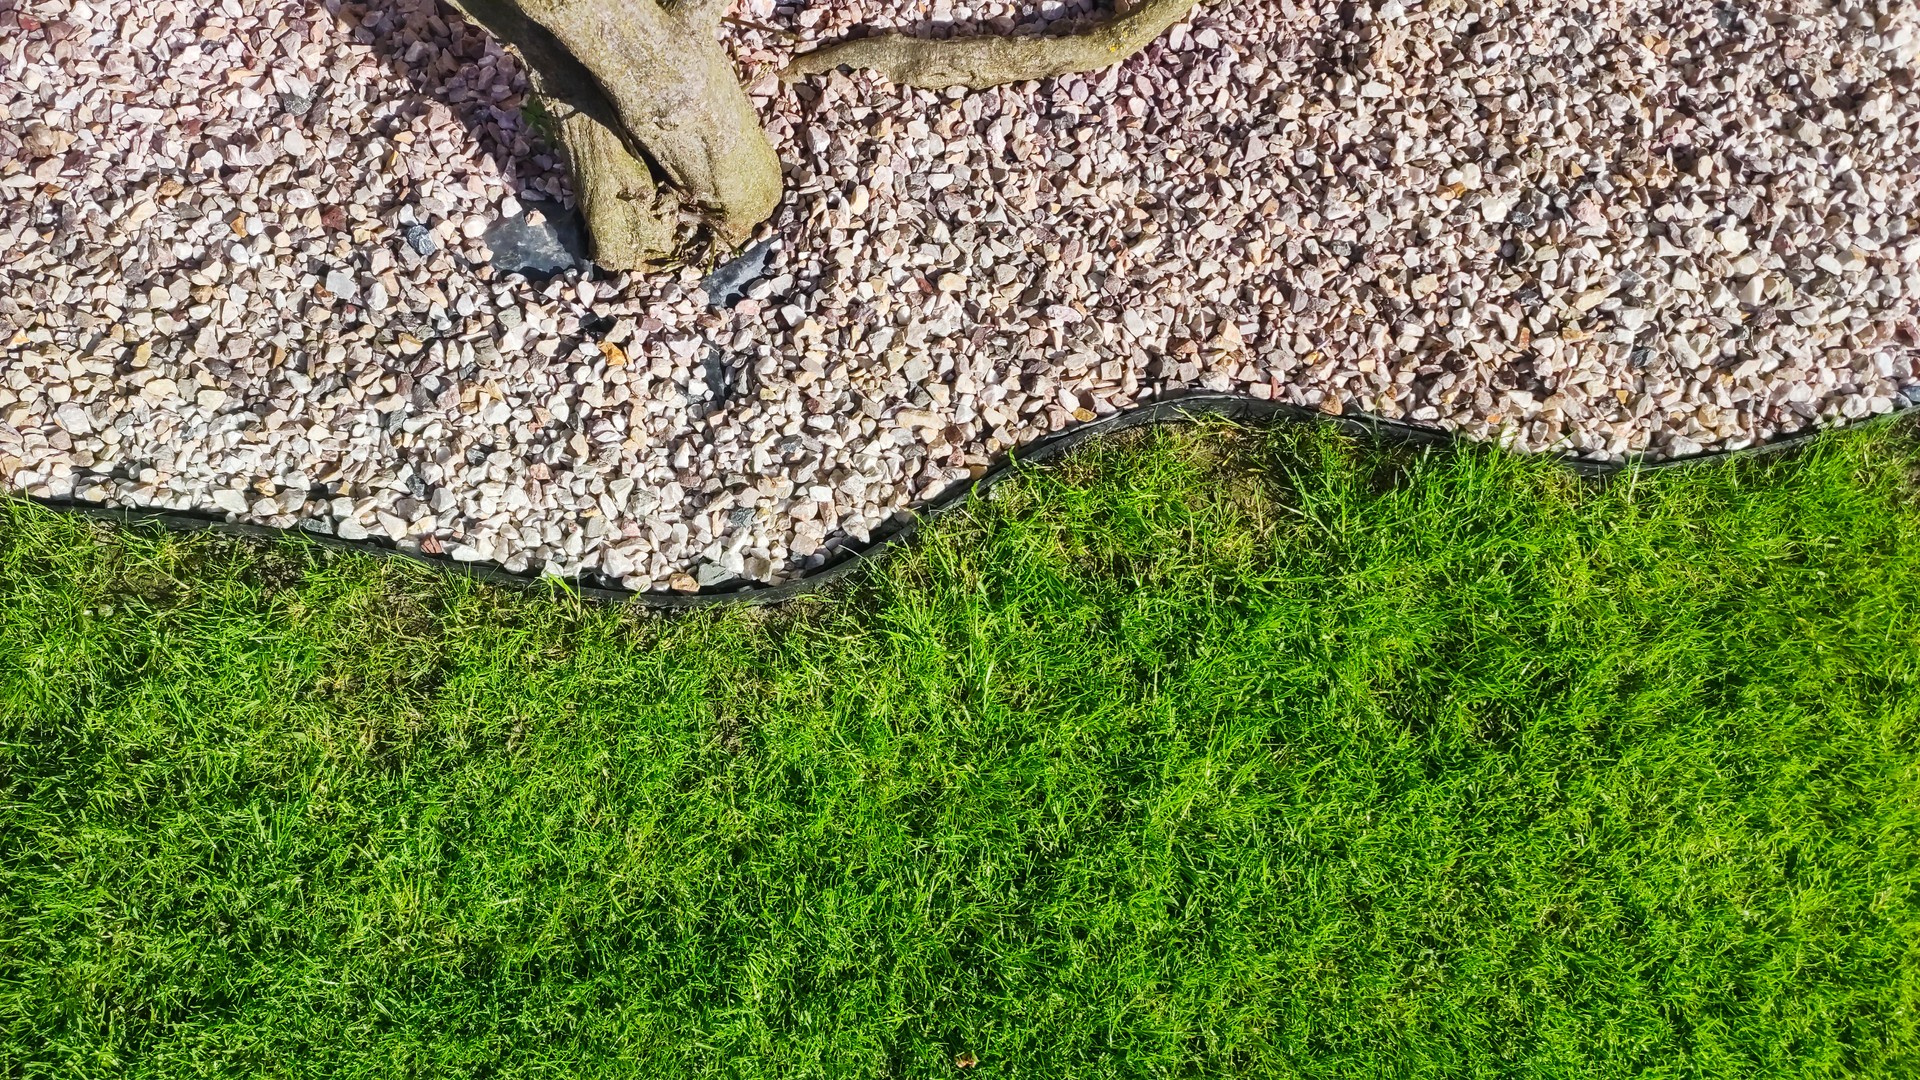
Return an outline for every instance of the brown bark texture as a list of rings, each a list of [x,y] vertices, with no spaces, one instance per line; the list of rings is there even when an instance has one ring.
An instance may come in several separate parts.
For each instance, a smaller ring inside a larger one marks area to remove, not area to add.
[[[789,80],[845,67],[877,70],[893,83],[927,89],[945,89],[956,85],[974,89],[1103,69],[1139,51],[1188,14],[1197,0],[1147,0],[1126,13],[1106,18],[1078,31],[1061,35],[973,36],[945,39],[916,38],[894,32],[836,43],[794,57],[785,74]]]
[[[595,262],[614,269],[643,269],[673,255],[682,208],[694,211],[724,244],[739,243],[773,212],[782,194],[782,167],[716,33],[730,0],[451,0],[459,9],[520,53],[530,69],[534,91],[546,104],[573,173],[574,189],[593,241]],[[833,44],[797,57],[785,75],[790,80],[844,65],[877,69],[894,82],[926,88],[982,87],[1104,68],[1138,51],[1186,14],[1197,0],[1130,0],[1131,8],[1072,34],[1042,37],[987,36],[926,40],[888,34]]]

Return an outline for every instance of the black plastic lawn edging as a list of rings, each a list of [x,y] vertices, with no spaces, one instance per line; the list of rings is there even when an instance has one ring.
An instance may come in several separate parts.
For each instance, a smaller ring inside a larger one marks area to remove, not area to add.
[[[1357,437],[1388,445],[1430,447],[1456,446],[1468,440],[1440,429],[1360,414],[1330,415],[1312,408],[1228,393],[1196,392],[1165,396],[1050,435],[1000,455],[984,475],[955,483],[916,509],[898,513],[874,530],[863,545],[839,548],[822,567],[779,585],[732,583],[691,593],[642,593],[610,585],[596,575],[572,579],[510,572],[498,566],[473,564],[401,548],[382,540],[348,541],[302,527],[283,529],[231,521],[213,514],[111,507],[69,499],[26,497],[36,505],[124,526],[268,539],[295,536],[314,544],[347,552],[405,558],[488,583],[526,588],[546,585],[586,599],[672,610],[731,604],[773,604],[817,591],[913,537],[923,523],[987,490],[1027,466],[1049,463],[1096,437],[1149,425],[1215,418],[1237,421],[1329,424]],[[1627,471],[1665,470],[1710,461],[1774,454],[1809,444],[1827,429],[1815,428],[1735,450],[1706,452],[1661,460],[1592,461],[1563,453],[1550,454],[1568,470],[1583,477],[1603,478]],[[1884,421],[1914,411],[1911,406],[1851,426]]]

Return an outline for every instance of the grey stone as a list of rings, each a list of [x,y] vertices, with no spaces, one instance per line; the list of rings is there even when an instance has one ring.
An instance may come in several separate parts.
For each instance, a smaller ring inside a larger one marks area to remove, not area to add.
[[[553,203],[528,202],[520,213],[496,220],[485,229],[483,238],[492,255],[489,263],[500,274],[518,273],[531,278],[543,278],[588,265],[586,241],[578,214]]]
[[[412,251],[423,257],[431,255],[436,251],[436,244],[431,230],[425,226],[417,223],[406,227],[404,234],[405,242]]]
[[[769,264],[774,240],[768,239],[748,247],[740,255],[716,268],[703,279],[701,285],[708,297],[709,304],[714,307],[732,307],[745,297],[747,287],[764,275]]]

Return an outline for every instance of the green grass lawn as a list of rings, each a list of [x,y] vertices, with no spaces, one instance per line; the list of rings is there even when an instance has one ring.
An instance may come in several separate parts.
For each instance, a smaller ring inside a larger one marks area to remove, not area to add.
[[[223,541],[117,534],[16,503],[0,503],[0,1077],[1121,1076],[1882,1076],[1920,1075],[1920,446],[1895,426],[1830,438],[1790,458],[1627,477],[1604,487],[1498,452],[1382,453],[1324,431],[1214,428],[1156,431],[1096,446],[942,522],[923,543],[829,595],[778,608],[665,618],[444,579],[401,563]]]

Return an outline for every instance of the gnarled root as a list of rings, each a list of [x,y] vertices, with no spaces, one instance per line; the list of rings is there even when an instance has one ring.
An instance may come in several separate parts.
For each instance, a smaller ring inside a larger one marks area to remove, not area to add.
[[[575,192],[593,241],[595,262],[612,269],[642,269],[674,253],[680,207],[696,210],[725,243],[739,242],[778,205],[783,179],[780,164],[715,32],[724,2],[705,0],[666,8],[651,0],[452,0],[464,13],[518,51],[527,62],[536,93],[549,103],[571,166]]]
[[[655,0],[497,0],[509,4],[545,29],[588,74],[611,106],[619,127],[686,204],[699,210],[724,240],[741,241],[776,208],[784,186],[781,165],[716,33],[722,5],[710,1],[664,8]]]
[[[941,40],[913,38],[893,33],[835,43],[795,57],[783,75],[789,81],[844,66],[877,70],[894,83],[928,89],[962,86],[975,89],[1102,69],[1130,57],[1187,15],[1197,0],[1146,0],[1127,13],[1114,16],[1075,33],[1056,36],[1013,36],[983,35]]]
[[[658,264],[674,253],[678,239],[679,203],[670,190],[660,185],[645,162],[633,155],[617,131],[585,112],[575,109],[558,120],[559,135],[570,163],[575,197],[592,239],[595,263],[610,269],[644,269]]]

